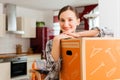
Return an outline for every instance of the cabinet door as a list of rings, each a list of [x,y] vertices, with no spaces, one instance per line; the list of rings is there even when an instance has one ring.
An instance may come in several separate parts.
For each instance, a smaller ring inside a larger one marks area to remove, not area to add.
[[[6,36],[5,35],[5,15],[4,14],[0,14],[0,37]]]
[[[0,63],[0,80],[11,80],[10,77],[10,62],[6,62],[4,63]]]
[[[23,30],[25,33],[21,36],[24,38],[35,38],[36,36],[36,20],[31,18],[23,17],[17,17],[17,24],[18,30]]]

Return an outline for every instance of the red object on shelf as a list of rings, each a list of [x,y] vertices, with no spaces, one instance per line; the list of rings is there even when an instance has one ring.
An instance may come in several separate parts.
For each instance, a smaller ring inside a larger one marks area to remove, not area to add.
[[[49,31],[50,28],[48,27],[36,27],[36,38],[31,38],[30,41],[30,46],[32,49],[34,53],[43,53],[43,50],[45,50],[46,44],[46,42],[50,39],[51,39],[52,32],[51,34]]]
[[[59,16],[53,16],[53,21],[54,23],[59,22],[58,17]]]
[[[88,19],[84,19],[86,18],[82,17],[86,14],[90,13],[94,8],[98,6],[98,4],[91,4],[93,5],[84,6],[85,9],[84,9],[82,13],[79,13],[79,15],[80,21],[84,21],[85,25],[84,23],[84,30],[88,30],[89,28]]]

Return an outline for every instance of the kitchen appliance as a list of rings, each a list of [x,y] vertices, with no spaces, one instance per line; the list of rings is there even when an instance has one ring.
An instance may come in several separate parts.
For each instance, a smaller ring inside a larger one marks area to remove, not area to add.
[[[30,46],[32,49],[34,53],[43,53],[43,52],[45,49],[46,43],[49,39],[49,32],[48,34],[49,27],[36,27],[36,38],[31,38],[30,41]]]
[[[24,34],[24,31],[20,30],[18,30],[17,26],[16,13],[16,5],[7,3],[7,4],[4,5],[4,12],[6,15],[6,24],[7,22],[6,27],[7,31],[11,33],[20,34]]]
[[[11,59],[11,78],[24,75],[27,75],[27,57],[26,56],[22,56],[20,57],[16,57]]]

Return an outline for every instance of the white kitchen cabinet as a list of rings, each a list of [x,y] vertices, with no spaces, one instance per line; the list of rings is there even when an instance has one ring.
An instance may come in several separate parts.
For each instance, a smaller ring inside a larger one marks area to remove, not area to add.
[[[36,20],[32,18],[24,17],[17,17],[17,30],[21,30],[24,31],[24,34],[20,35],[24,38],[35,38],[36,36]]]
[[[28,55],[27,58],[27,74],[29,77],[30,78],[31,78],[31,74],[33,73],[30,73],[30,69],[32,69],[32,65],[35,60],[41,60],[41,55],[39,54],[34,54],[32,55]]]
[[[11,80],[10,77],[10,62],[3,62],[5,63],[0,63],[0,80]]]
[[[28,76],[24,75],[26,76],[20,76],[9,79],[11,80],[30,80]]]
[[[0,37],[6,36],[5,35],[6,31],[5,28],[6,30],[5,19],[5,14],[0,14]]]

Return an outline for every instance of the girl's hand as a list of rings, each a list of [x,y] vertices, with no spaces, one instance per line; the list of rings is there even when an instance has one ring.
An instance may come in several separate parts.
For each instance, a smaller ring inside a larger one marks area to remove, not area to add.
[[[73,32],[74,33],[63,33],[74,38],[79,38],[81,36],[77,33]]]
[[[60,41],[61,39],[68,38],[75,38],[72,36],[67,34],[61,33],[61,34],[54,37],[54,40],[56,40]]]
[[[54,37],[58,39],[69,38],[75,38],[73,36],[65,34],[66,33],[62,33],[59,35]]]

